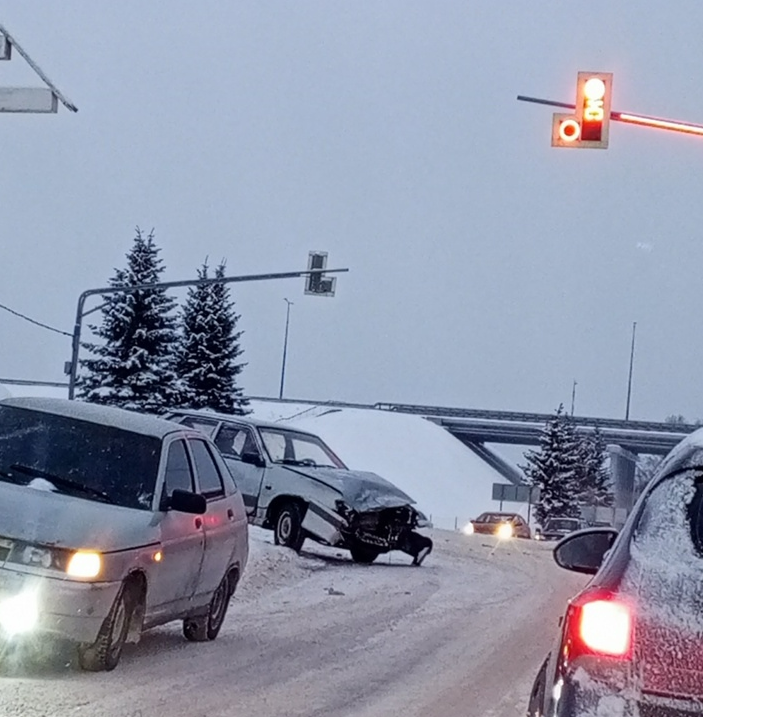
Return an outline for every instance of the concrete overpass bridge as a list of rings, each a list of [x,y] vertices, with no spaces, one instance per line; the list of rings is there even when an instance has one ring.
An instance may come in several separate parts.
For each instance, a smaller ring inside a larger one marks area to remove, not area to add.
[[[322,407],[374,409],[416,415],[439,425],[460,441],[498,472],[509,484],[525,487],[526,481],[522,471],[489,448],[487,444],[538,446],[545,425],[554,418],[555,414],[500,411],[393,403],[366,404],[331,401],[309,401],[263,397],[250,397],[264,401],[317,405]],[[580,416],[569,416],[580,435],[591,434],[598,428],[607,446],[615,496],[615,508],[621,511],[629,511],[635,498],[635,478],[637,457],[641,454],[664,456],[697,426],[688,425]]]

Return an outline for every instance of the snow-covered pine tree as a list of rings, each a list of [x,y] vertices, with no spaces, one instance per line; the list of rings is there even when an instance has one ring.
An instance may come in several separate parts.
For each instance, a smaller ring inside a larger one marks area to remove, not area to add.
[[[111,405],[149,413],[161,413],[178,403],[177,381],[174,369],[176,334],[176,320],[172,314],[176,303],[162,288],[107,294],[103,296],[102,322],[99,327],[90,325],[91,331],[105,342],[101,344],[83,342],[92,357],[79,361],[84,370],[78,382],[78,398],[91,402]],[[145,235],[137,228],[132,247],[126,256],[128,264],[126,269],[117,269],[108,286],[123,287],[158,283],[164,269],[152,230]]]
[[[600,430],[597,426],[590,436],[583,436],[579,438],[579,464],[578,487],[581,505],[602,506],[610,507],[614,501],[611,477],[606,466],[606,446]]]
[[[237,363],[237,358],[243,353],[238,341],[242,333],[236,330],[239,317],[234,310],[234,303],[230,301],[229,290],[225,283],[214,283],[190,287],[184,308],[181,325],[182,333],[177,364],[182,390],[182,403],[189,408],[208,408],[221,413],[234,414],[244,414],[248,402],[235,380],[246,364]],[[207,259],[198,273],[199,279],[209,279]],[[222,262],[216,269],[214,278],[224,278],[225,266]]]
[[[545,425],[540,440],[540,450],[525,452],[527,464],[523,469],[532,484],[540,488],[540,498],[535,510],[536,519],[541,523],[552,517],[576,517],[580,514],[578,494],[578,462],[577,453],[578,445],[572,425],[566,416],[562,415],[563,405],[560,405],[554,417]]]

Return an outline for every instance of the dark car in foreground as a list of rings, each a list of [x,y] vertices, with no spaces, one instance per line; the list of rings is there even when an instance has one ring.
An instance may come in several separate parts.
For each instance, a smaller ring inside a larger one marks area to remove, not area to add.
[[[701,428],[682,441],[663,462],[639,498],[620,533],[608,528],[587,528],[563,538],[553,550],[557,564],[566,569],[594,575],[586,587],[569,602],[556,642],[540,669],[532,690],[528,711],[529,717],[686,717],[703,714],[703,437]]]
[[[464,534],[481,534],[494,535],[501,539],[518,538],[531,538],[531,532],[528,524],[523,517],[515,513],[491,512],[485,512],[469,522],[464,528]]]

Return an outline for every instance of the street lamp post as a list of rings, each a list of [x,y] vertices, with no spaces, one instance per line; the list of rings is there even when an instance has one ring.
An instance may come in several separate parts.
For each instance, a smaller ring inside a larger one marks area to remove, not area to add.
[[[287,356],[288,336],[289,330],[290,308],[293,304],[289,299],[283,298],[287,305],[286,308],[286,314],[285,333],[283,351],[282,365],[279,395],[279,399],[283,399],[286,363]]]
[[[122,293],[131,293],[136,291],[164,289],[168,288],[226,283],[308,277],[314,274],[321,275],[325,274],[347,272],[347,268],[340,269],[315,269],[303,271],[274,273],[205,279],[185,280],[131,286],[98,288],[85,291],[79,296],[72,339],[72,348],[71,359],[66,366],[66,372],[69,376],[68,399],[73,400],[75,396],[75,389],[77,374],[78,358],[83,316],[97,309],[93,309],[88,312],[83,311],[85,301],[89,296]]]
[[[632,385],[633,367],[634,357],[635,339],[637,322],[633,322],[631,349],[629,369],[628,384],[626,406],[625,419],[629,421]]]

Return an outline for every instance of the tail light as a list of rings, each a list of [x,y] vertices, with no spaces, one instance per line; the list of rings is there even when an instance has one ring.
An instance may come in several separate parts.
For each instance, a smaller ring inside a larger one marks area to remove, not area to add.
[[[585,591],[572,601],[568,608],[564,628],[563,646],[561,659],[568,665],[579,657],[586,655],[627,660],[632,656],[634,626],[634,617],[632,607],[612,592],[599,590]]]

